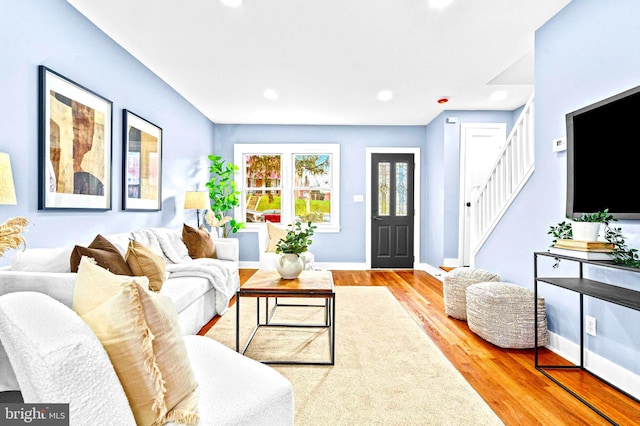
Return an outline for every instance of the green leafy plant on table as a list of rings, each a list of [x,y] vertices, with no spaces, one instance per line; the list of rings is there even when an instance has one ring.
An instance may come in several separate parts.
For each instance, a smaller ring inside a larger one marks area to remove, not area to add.
[[[613,245],[612,260],[617,263],[633,267],[640,268],[640,259],[638,255],[638,250],[634,248],[628,248],[624,237],[620,228],[612,227],[610,223],[618,220],[605,209],[605,210],[589,214],[586,213],[577,218],[572,219],[567,217],[568,220],[561,222],[554,226],[551,226],[547,234],[551,234],[554,238],[551,245],[552,246],[556,243],[558,239],[572,239],[573,235],[571,225],[571,221],[580,222],[600,222],[604,227],[604,237],[607,242]]]
[[[287,253],[299,255],[307,251],[308,246],[312,244],[312,237],[317,226],[313,225],[310,220],[305,228],[302,227],[302,223],[298,221],[287,226],[287,233],[285,237],[279,240],[276,244],[276,253]]]
[[[234,176],[239,170],[238,166],[224,160],[221,156],[209,155],[208,157],[211,162],[209,170],[211,177],[205,186],[209,189],[209,193],[211,204],[211,210],[205,215],[205,219],[210,226],[223,228],[223,237],[228,237],[230,233],[236,233],[240,229],[244,228],[244,222],[237,221],[231,216],[226,215],[227,212],[240,205],[240,198],[241,192],[237,190]]]

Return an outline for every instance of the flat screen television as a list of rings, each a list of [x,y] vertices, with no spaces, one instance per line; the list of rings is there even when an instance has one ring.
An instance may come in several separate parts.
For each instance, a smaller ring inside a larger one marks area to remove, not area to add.
[[[640,86],[566,114],[567,148],[567,190],[566,213],[567,217],[578,217],[584,213],[592,213],[606,209],[618,219],[640,219],[640,194],[637,189],[640,178],[640,157],[637,153],[640,146]]]

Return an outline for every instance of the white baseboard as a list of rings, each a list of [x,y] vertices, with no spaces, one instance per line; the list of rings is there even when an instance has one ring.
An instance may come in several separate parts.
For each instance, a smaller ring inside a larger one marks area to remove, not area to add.
[[[315,266],[322,269],[329,270],[366,270],[366,263],[349,263],[343,262],[330,263],[316,262]],[[442,281],[446,272],[437,267],[434,267],[430,265],[421,263],[416,265],[414,269],[422,270],[427,272]],[[239,261],[239,268],[254,269],[259,269],[259,261]]]
[[[331,263],[315,262],[314,265],[315,267],[326,270],[366,270],[366,263],[349,263],[343,262]],[[259,261],[239,261],[239,268],[254,269],[259,269]]]
[[[446,274],[446,271],[443,270],[439,268],[425,263],[420,263],[422,264],[417,265],[416,269],[422,270],[428,273],[441,281],[443,281]]]
[[[636,398],[640,398],[640,375],[632,372],[595,353],[585,349],[584,356],[584,366],[597,375]],[[549,332],[549,344],[547,348],[573,363],[579,366],[580,352],[580,345],[569,340],[554,333]]]
[[[450,267],[455,267],[462,266],[460,260],[457,258],[447,258],[443,259],[443,266]]]

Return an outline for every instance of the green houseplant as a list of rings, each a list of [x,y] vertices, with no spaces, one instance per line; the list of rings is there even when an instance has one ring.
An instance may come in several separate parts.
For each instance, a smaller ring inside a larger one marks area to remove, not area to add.
[[[640,259],[638,255],[638,250],[634,248],[628,248],[624,237],[620,228],[612,227],[610,223],[618,220],[606,209],[605,210],[589,214],[586,213],[575,219],[567,218],[567,221],[563,221],[554,226],[551,226],[547,234],[551,234],[554,238],[552,242],[552,246],[556,243],[558,239],[572,239],[573,235],[572,222],[588,222],[599,223],[604,226],[604,239],[609,243],[613,245],[612,260],[616,263],[622,264],[633,267],[640,267]]]
[[[280,255],[276,264],[276,268],[278,272],[283,279],[292,279],[297,278],[304,268],[304,262],[299,256],[308,250],[308,246],[312,244],[312,237],[316,228],[310,220],[304,229],[301,222],[298,221],[293,224],[288,225],[285,237],[280,239],[276,244],[276,253]]]
[[[288,228],[285,238],[279,240],[276,244],[276,253],[294,254],[298,255],[307,251],[308,246],[312,244],[312,237],[317,226],[313,225],[311,221],[308,222],[306,228],[302,229],[302,223],[298,221],[294,224],[289,224],[287,228]]]
[[[205,215],[205,219],[210,226],[215,227],[220,227],[223,231],[223,237],[228,237],[230,233],[235,233],[240,229],[244,228],[244,222],[237,221],[231,216],[226,215],[227,212],[240,205],[240,198],[241,192],[237,190],[234,178],[235,173],[239,170],[238,166],[224,160],[221,156],[209,155],[208,157],[211,162],[209,170],[211,177],[206,186],[209,190],[209,194],[211,202],[211,210]]]

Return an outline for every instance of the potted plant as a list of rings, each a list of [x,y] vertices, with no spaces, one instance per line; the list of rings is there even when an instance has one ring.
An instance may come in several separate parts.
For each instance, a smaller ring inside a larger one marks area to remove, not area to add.
[[[301,254],[307,251],[308,246],[312,244],[312,237],[316,228],[310,220],[304,229],[301,222],[297,221],[294,225],[289,223],[287,233],[284,238],[280,239],[276,244],[276,253],[280,255],[276,267],[279,273],[283,279],[294,279],[301,273],[304,267],[304,263],[300,257]]]
[[[640,260],[637,249],[627,247],[625,239],[620,228],[611,227],[610,223],[618,220],[606,209],[602,211],[586,215],[586,213],[575,219],[561,222],[554,226],[551,226],[547,233],[553,236],[552,246],[556,243],[558,239],[579,239],[575,237],[576,225],[584,223],[594,223],[599,226],[604,224],[604,239],[609,243],[613,245],[612,260],[616,263],[622,264],[633,267],[640,267]],[[595,241],[597,234],[595,239],[585,241]]]
[[[208,158],[212,163],[209,169],[211,176],[210,180],[205,184],[208,189],[211,202],[211,210],[205,215],[205,219],[210,226],[222,229],[222,236],[226,238],[231,233],[235,233],[240,229],[244,228],[244,222],[238,222],[231,216],[226,216],[227,212],[240,205],[240,198],[241,192],[236,189],[234,177],[239,168],[231,163],[224,160],[221,156],[209,155]]]

